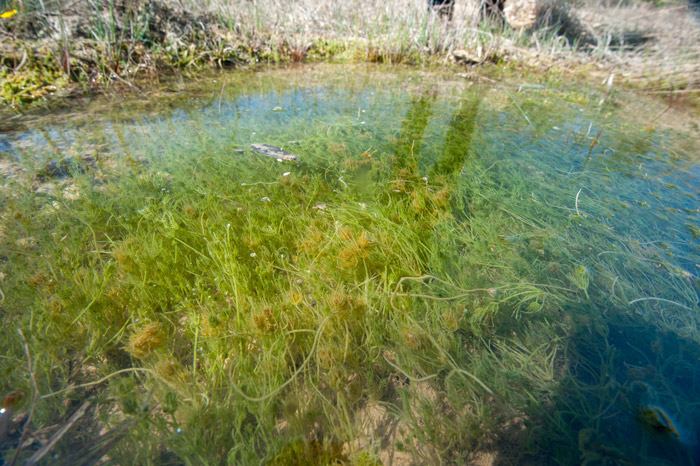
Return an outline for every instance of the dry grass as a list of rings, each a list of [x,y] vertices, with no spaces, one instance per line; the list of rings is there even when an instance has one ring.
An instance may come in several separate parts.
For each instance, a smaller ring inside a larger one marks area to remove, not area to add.
[[[493,46],[532,45],[539,51],[546,51],[545,45],[570,53],[583,44],[589,53],[618,65],[631,65],[635,70],[641,65],[673,66],[684,65],[687,70],[697,71],[697,54],[700,50],[700,21],[684,4],[659,7],[643,2],[618,2],[614,5],[587,2],[574,8],[562,0],[540,0],[537,28],[525,34],[498,23],[479,21],[479,1],[456,1],[453,21],[448,23],[433,15],[426,14],[425,0],[369,0],[361,2],[302,0],[248,0],[229,2],[218,0],[202,2],[187,0],[189,9],[230,19],[236,32],[276,36],[280,40],[308,41],[318,37],[401,45],[406,50],[446,52],[463,47],[473,48],[491,42]]]
[[[697,17],[684,6],[674,5],[659,8],[646,3],[617,4],[613,6],[588,2],[574,8],[562,0],[539,0],[537,27],[527,31],[512,29],[501,20],[479,18],[479,3],[475,0],[456,2],[453,20],[449,22],[427,12],[425,0],[369,0],[363,1],[319,0],[162,0],[148,4],[140,0],[91,0],[86,2],[46,1],[35,5],[17,0],[27,8],[24,16],[18,15],[11,21],[25,21],[24,27],[10,27],[10,22],[0,23],[0,36],[13,36],[21,41],[18,45],[5,42],[1,56],[14,58],[14,64],[23,57],[22,42],[28,36],[38,37],[53,44],[52,56],[65,73],[79,76],[90,84],[94,81],[121,81],[148,70],[152,76],[159,63],[178,68],[197,66],[236,66],[243,63],[316,60],[334,57],[345,60],[395,63],[444,64],[455,60],[454,51],[464,51],[477,62],[506,60],[537,67],[558,65],[566,69],[576,69],[579,64],[596,64],[608,74],[625,77],[635,85],[651,92],[697,93],[700,81],[700,29]]]
[[[684,5],[659,8],[646,4],[636,4],[629,6],[598,9],[593,7],[576,8],[575,13],[594,30],[600,41],[596,51],[602,60],[619,68],[630,75],[630,79],[651,90],[678,91],[683,90],[696,92],[700,86],[700,17],[693,15]],[[634,42],[642,42],[638,46]]]

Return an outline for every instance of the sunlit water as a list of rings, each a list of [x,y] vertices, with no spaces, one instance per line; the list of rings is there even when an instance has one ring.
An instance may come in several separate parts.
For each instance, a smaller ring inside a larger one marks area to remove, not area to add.
[[[114,196],[113,214],[106,221],[97,214],[86,222],[106,231],[95,242],[113,245],[153,223],[153,239],[211,259],[217,257],[215,242],[224,239],[234,272],[192,262],[181,262],[191,275],[169,285],[154,280],[152,286],[170,294],[160,309],[136,310],[131,302],[120,321],[130,329],[162,312],[175,323],[194,301],[213,316],[221,302],[201,290],[221,290],[228,274],[245,276],[252,297],[237,296],[228,330],[241,331],[241,302],[274,302],[281,286],[272,284],[281,270],[294,270],[287,287],[304,286],[315,313],[324,306],[324,281],[356,290],[386,274],[390,288],[365,292],[368,327],[384,320],[401,322],[400,309],[427,332],[448,349],[452,362],[433,352],[426,340],[412,344],[412,333],[389,333],[376,339],[378,364],[398,378],[406,376],[382,360],[392,353],[418,380],[436,370],[432,388],[449,400],[460,391],[495,407],[496,425],[487,432],[488,442],[431,444],[435,437],[456,435],[452,432],[415,438],[426,446],[401,451],[418,462],[475,460],[465,445],[507,462],[587,464],[693,464],[700,461],[700,320],[699,309],[700,277],[700,168],[696,144],[684,133],[647,126],[622,94],[599,103],[604,94],[558,89],[518,88],[518,82],[479,86],[460,75],[348,67],[321,67],[234,76],[219,75],[192,90],[193,98],[161,96],[132,112],[127,104],[62,124],[37,122],[30,130],[0,133],[0,154],[5,172],[3,192],[3,274],[12,275],[12,261],[31,260],[15,251],[22,235],[32,236],[40,244],[29,253],[52,258],[30,227],[9,226],[16,191],[32,197],[36,216],[58,215],[90,198],[87,177],[93,184],[95,196]],[[368,401],[381,392],[399,413],[409,408],[377,389],[385,372],[359,367],[362,394],[350,404],[348,417],[363,415]],[[346,223],[367,232],[371,247],[355,256],[333,243]],[[189,329],[185,337],[201,358],[215,360],[223,337]],[[281,385],[243,364],[228,370],[251,373],[245,392],[259,395]],[[222,457],[244,462],[275,457],[274,440],[243,453],[232,447]],[[248,150],[251,143],[271,144],[300,157],[300,163],[280,162]],[[3,311],[22,314],[15,306],[34,300],[17,284],[12,297],[6,286]],[[317,219],[325,237],[306,251],[299,241]],[[140,180],[148,179],[150,193],[131,200],[122,192]],[[486,389],[468,379],[456,383],[452,363],[480,377]],[[413,263],[397,252],[393,263],[381,263],[404,243],[415,246]],[[419,294],[396,306],[388,295],[401,284],[403,293]],[[290,320],[284,328],[254,321],[264,334],[294,330]],[[187,238],[200,226],[207,247],[192,247]],[[326,427],[322,435],[350,444],[354,439]],[[184,459],[187,449],[171,438],[165,444]],[[406,378],[394,390],[411,392],[419,383]],[[455,286],[432,279],[399,282],[399,277],[430,275]],[[157,274],[168,274],[155,256],[149,266]],[[436,410],[437,425],[455,415]],[[10,393],[20,373],[0,386]],[[386,435],[357,428],[356,437]],[[186,211],[182,221],[163,206]],[[491,368],[477,365],[480,357],[493,359]],[[85,318],[77,307],[68,322]],[[320,317],[302,325],[319,329]],[[301,356],[318,349],[308,341]],[[304,433],[297,427],[288,444]],[[206,377],[207,365],[193,376]],[[374,445],[377,456],[388,447]],[[60,292],[70,303],[71,291]]]

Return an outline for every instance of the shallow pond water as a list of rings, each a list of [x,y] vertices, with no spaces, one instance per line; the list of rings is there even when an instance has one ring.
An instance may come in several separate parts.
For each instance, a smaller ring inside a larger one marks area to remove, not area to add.
[[[107,454],[116,464],[308,464],[309,457],[319,464],[696,464],[700,459],[700,405],[695,397],[700,387],[700,213],[698,145],[689,134],[644,124],[643,112],[663,115],[664,108],[629,95],[555,82],[536,87],[511,80],[476,85],[467,75],[382,67],[316,66],[287,70],[213,75],[199,82],[175,84],[145,103],[125,98],[0,134],[0,159],[4,176],[0,192],[0,283],[4,328],[1,390],[14,414],[34,411],[20,455],[31,456],[66,422],[72,426],[42,460],[67,463]],[[250,150],[250,144],[270,144],[299,157],[299,162],[279,161]],[[1,444],[7,460],[13,456],[21,436],[21,423],[10,422]],[[72,424],[69,418],[82,406],[86,414]]]

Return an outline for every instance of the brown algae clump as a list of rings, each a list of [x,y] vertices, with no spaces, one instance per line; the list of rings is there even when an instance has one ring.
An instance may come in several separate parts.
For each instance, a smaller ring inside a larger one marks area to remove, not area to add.
[[[127,351],[135,357],[142,359],[148,356],[165,341],[165,335],[160,323],[151,323],[137,330],[129,339],[127,347]]]
[[[156,373],[161,377],[166,380],[172,382],[176,382],[180,383],[185,381],[187,377],[187,374],[182,367],[177,361],[169,360],[161,360],[156,364],[155,369]]]
[[[278,325],[274,315],[272,311],[269,307],[265,307],[260,313],[253,316],[253,322],[255,327],[259,330],[264,333],[270,333],[276,329]]]

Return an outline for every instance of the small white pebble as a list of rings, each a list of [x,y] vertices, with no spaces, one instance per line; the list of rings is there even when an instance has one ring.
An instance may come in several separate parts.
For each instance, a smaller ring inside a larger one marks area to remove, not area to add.
[[[287,176],[292,172],[286,172],[281,175],[283,176]]]

